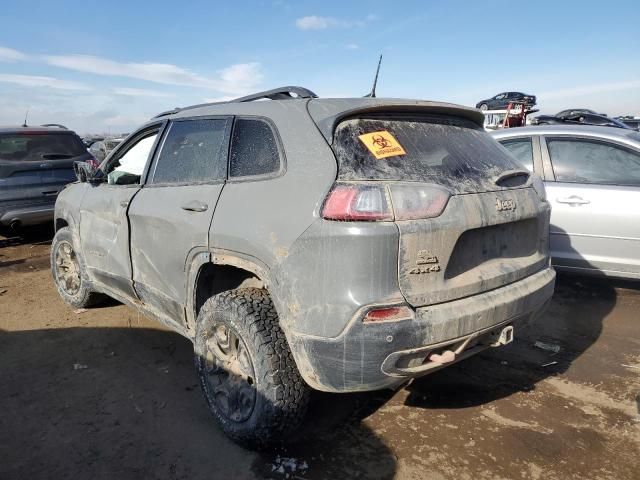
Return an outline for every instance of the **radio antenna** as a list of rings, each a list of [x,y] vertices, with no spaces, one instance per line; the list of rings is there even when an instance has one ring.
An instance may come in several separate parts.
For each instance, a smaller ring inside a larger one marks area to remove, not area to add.
[[[365,98],[375,98],[376,96],[376,89],[382,58],[382,54],[380,54],[380,55],[376,71],[372,88],[371,92],[369,94],[365,95]]]
[[[24,121],[22,127],[27,127],[27,118],[29,113],[30,107],[28,107],[26,112],[25,115]]]

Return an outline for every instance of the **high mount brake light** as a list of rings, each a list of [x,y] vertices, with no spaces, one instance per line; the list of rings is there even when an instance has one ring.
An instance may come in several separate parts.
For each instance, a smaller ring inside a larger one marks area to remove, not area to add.
[[[397,184],[384,185],[339,183],[335,185],[326,200],[322,212],[323,218],[330,220],[353,221],[398,221],[431,218],[439,216],[444,210],[450,196],[449,192],[440,187],[427,185]]]

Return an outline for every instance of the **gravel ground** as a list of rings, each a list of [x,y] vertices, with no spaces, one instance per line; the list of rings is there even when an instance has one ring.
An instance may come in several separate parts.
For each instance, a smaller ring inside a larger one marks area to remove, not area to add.
[[[417,381],[394,393],[365,395],[316,395],[302,440],[285,450],[261,454],[246,451],[227,440],[210,419],[193,370],[190,342],[117,302],[78,313],[61,302],[52,284],[48,267],[49,233],[45,230],[19,238],[0,237],[0,450],[0,479],[212,479],[294,478],[503,479],[640,479],[640,284],[560,276],[552,306],[536,324],[517,332],[514,344],[491,351]],[[373,413],[360,421],[353,410],[364,405]]]

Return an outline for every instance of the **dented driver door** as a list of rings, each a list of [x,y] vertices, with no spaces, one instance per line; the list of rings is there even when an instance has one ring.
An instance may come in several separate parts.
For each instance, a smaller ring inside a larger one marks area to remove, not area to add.
[[[128,165],[131,170],[140,169],[140,175],[129,175],[128,184],[102,183],[89,185],[83,198],[80,210],[80,242],[87,272],[90,278],[98,287],[103,286],[111,293],[122,295],[128,298],[136,298],[132,282],[132,274],[129,250],[129,228],[127,213],[130,203],[140,189],[140,182],[152,151],[155,147],[161,124],[141,131],[117,149],[110,158],[107,165],[103,166],[105,173]]]

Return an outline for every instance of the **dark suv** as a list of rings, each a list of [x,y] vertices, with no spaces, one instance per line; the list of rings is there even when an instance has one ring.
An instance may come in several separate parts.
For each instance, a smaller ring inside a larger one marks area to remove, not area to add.
[[[549,265],[548,234],[550,208],[541,180],[524,169],[483,130],[483,115],[475,109],[435,102],[368,98],[320,99],[304,88],[287,87],[228,102],[177,109],[158,116],[129,136],[97,169],[78,164],[79,182],[64,189],[56,204],[56,232],[51,253],[53,276],[61,297],[76,308],[92,305],[105,293],[142,310],[193,341],[197,371],[209,407],[226,434],[251,446],[289,437],[304,415],[310,388],[332,392],[353,392],[398,387],[408,380],[436,370],[492,346],[510,343],[515,329],[539,313],[553,293],[555,274]]]
[[[0,226],[16,228],[23,226],[52,221],[56,196],[65,185],[76,180],[73,168],[74,161],[86,161],[92,158],[79,137],[72,131],[60,126],[26,127],[0,128]]]

